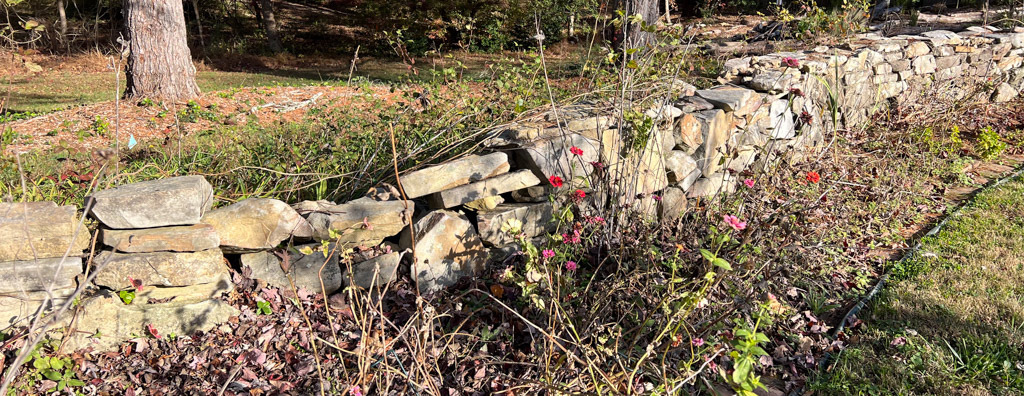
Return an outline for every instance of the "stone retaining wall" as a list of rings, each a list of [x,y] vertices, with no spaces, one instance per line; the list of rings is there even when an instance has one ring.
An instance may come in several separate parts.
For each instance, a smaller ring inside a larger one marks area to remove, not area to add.
[[[369,289],[396,279],[400,272],[409,271],[423,292],[433,292],[454,284],[460,277],[481,274],[489,261],[502,258],[514,240],[501,228],[517,218],[526,237],[540,237],[554,229],[550,221],[559,204],[547,197],[553,192],[581,190],[584,215],[593,215],[610,203],[667,222],[685,213],[690,202],[734,191],[741,173],[752,173],[781,161],[799,161],[824,146],[835,129],[862,125],[872,112],[892,101],[915,100],[926,94],[952,99],[1008,101],[1024,89],[1024,33],[997,33],[982,27],[958,34],[942,31],[890,38],[862,35],[840,48],[825,48],[728,60],[720,80],[724,85],[700,91],[680,80],[667,83],[672,101],[645,112],[646,118],[619,129],[620,115],[596,112],[597,106],[578,104],[508,127],[488,137],[477,154],[402,174],[403,194],[388,184],[375,188],[365,197],[341,204],[326,201],[287,203],[271,199],[250,199],[214,209],[213,187],[201,176],[186,176],[131,184],[97,192],[87,199],[88,215],[99,222],[96,250],[90,251],[89,230],[80,225],[76,208],[45,202],[0,204],[0,327],[38,311],[48,290],[58,303],[84,281],[84,258],[91,258],[92,279],[68,346],[103,350],[152,330],[162,334],[180,334],[209,329],[239,312],[217,297],[233,289],[229,268],[232,264],[270,285],[291,289],[281,263],[284,259],[296,287],[332,294],[350,285]],[[126,305],[118,295],[121,290],[137,290],[134,302]],[[278,249],[285,245],[294,246],[287,254]],[[608,186],[598,192],[587,186]]]

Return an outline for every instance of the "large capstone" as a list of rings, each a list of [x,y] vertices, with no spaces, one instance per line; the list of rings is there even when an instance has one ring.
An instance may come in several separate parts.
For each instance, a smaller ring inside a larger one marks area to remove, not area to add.
[[[90,208],[90,214],[108,228],[129,229],[196,224],[213,205],[213,189],[203,176],[180,176],[125,185],[97,192],[86,198],[86,207]]]
[[[71,256],[81,256],[89,246],[90,232],[84,225],[80,225],[74,206],[58,206],[52,202],[31,202],[29,203],[0,203],[0,261],[33,260],[47,258],[63,257],[66,253]]]
[[[291,236],[306,238],[312,237],[313,231],[309,224],[290,206],[282,201],[271,199],[247,199],[210,212],[202,217],[202,222],[213,226],[220,239],[220,245],[226,253],[240,253],[272,249]]]
[[[414,224],[415,238],[415,247],[411,235],[403,232],[400,245],[402,249],[414,249],[415,262],[411,265],[411,270],[421,292],[433,292],[455,284],[461,277],[478,275],[483,272],[488,258],[488,252],[469,220],[462,214],[446,210],[437,210],[427,214]]]
[[[414,198],[475,182],[496,176],[505,173],[510,169],[507,154],[500,152],[481,156],[474,155],[442,164],[433,166],[413,172],[401,177],[402,186],[408,198]]]
[[[448,208],[499,195],[508,192],[538,185],[540,181],[532,171],[526,169],[501,175],[470,184],[439,192],[430,196],[429,201],[433,208]]]

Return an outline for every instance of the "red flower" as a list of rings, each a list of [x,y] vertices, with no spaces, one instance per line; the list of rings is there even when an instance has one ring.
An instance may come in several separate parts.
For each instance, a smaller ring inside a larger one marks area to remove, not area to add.
[[[147,327],[148,332],[155,338],[158,339],[162,338],[162,337],[154,326],[153,324],[148,324]]]
[[[603,163],[596,161],[592,162],[589,163],[595,168],[599,170],[603,170],[605,166]]]
[[[586,193],[582,190],[578,189],[574,192],[574,194],[573,196],[575,200],[582,200],[584,197],[585,199]]]
[[[129,276],[128,279],[133,288],[135,288],[138,292],[142,292],[143,290],[143,284],[141,280],[138,280],[133,278]]]
[[[820,176],[817,172],[813,171],[809,171],[806,176],[806,180],[812,183],[818,183],[820,180]]]
[[[575,146],[573,146],[570,148],[570,152],[575,155],[580,156],[584,155],[583,154],[583,150]]]
[[[803,111],[800,115],[800,120],[805,124],[810,124],[813,120],[813,116],[812,118],[811,114],[806,111]]]
[[[559,188],[563,186],[563,180],[561,177],[553,175],[549,179],[550,184],[555,187]]]
[[[805,95],[804,94],[800,88],[797,88],[793,87],[795,88],[790,88],[789,92],[793,95],[798,97],[802,97]]]

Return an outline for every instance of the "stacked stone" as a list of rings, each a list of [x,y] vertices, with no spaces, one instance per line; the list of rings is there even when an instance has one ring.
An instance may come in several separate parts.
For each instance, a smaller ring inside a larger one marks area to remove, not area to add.
[[[77,209],[72,206],[59,206],[52,202],[31,202],[27,203],[0,203],[0,277],[0,329],[13,325],[61,302],[75,290],[75,277],[82,272],[82,257],[89,244],[90,232],[77,218]],[[49,300],[50,304],[44,305]]]
[[[100,247],[93,258],[94,277],[93,282],[100,289],[85,301],[69,341],[72,349],[92,347],[98,350],[108,349],[129,338],[155,331],[159,334],[188,334],[197,330],[207,330],[237,314],[237,310],[217,298],[233,288],[227,264],[219,247],[221,239],[214,227],[199,222],[213,204],[213,189],[202,176],[184,176],[125,185],[97,192],[85,200],[90,215],[100,222]],[[128,304],[119,297],[118,291],[135,292],[134,300]],[[89,337],[100,333],[103,337]]]

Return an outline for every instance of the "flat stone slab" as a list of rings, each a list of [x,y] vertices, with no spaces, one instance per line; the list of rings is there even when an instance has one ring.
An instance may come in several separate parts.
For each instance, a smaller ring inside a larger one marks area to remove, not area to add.
[[[97,192],[86,198],[87,207],[92,205],[89,214],[109,228],[120,229],[133,229],[196,224],[213,205],[213,189],[203,176],[180,176],[175,177],[129,184]]]
[[[308,238],[314,234],[310,224],[289,205],[279,200],[258,198],[245,200],[207,213],[202,219],[202,223],[212,225],[220,239],[220,245],[226,253],[240,253],[272,249],[290,237]]]
[[[53,299],[46,303],[47,296],[47,292],[18,292],[4,293],[0,294],[0,329],[27,321],[34,317],[40,310],[49,311],[55,306],[66,302],[66,298],[74,292],[75,288],[67,288],[63,289],[55,289],[51,291]]]
[[[323,240],[334,240],[345,248],[359,246],[371,246],[379,244],[385,238],[396,235],[411,223],[412,216],[415,206],[413,201],[378,201],[368,198],[360,198],[341,205],[323,205],[320,212],[309,213],[307,219],[312,226],[314,237]],[[332,231],[336,237],[331,239]]]
[[[506,232],[500,230],[509,219],[515,219],[522,223],[521,232],[525,237],[530,238],[542,235],[552,230],[554,225],[550,222],[553,216],[553,204],[549,201],[539,203],[519,203],[498,205],[493,211],[478,214],[477,221],[477,228],[483,241],[490,246],[500,247],[512,243],[516,240]]]
[[[541,181],[530,170],[526,169],[501,175],[474,183],[439,192],[430,196],[428,200],[432,208],[449,208],[481,199],[495,196],[508,192],[538,185]]]
[[[220,239],[213,226],[208,224],[198,224],[189,226],[174,226],[148,229],[122,230],[105,229],[101,231],[101,240],[103,244],[110,247],[119,252],[134,253],[142,253],[162,251],[187,252],[193,252],[217,248],[220,244]]]
[[[94,284],[116,290],[132,288],[129,278],[141,281],[143,285],[162,286],[187,286],[215,282],[229,270],[219,248],[204,251],[191,253],[162,252],[146,253],[116,253],[109,251],[100,252],[95,258],[96,268],[101,268],[94,279]]]
[[[310,244],[295,247],[300,251],[307,251],[311,254],[305,254],[293,252],[289,252],[289,265],[288,276],[281,267],[282,260],[275,254],[268,252],[260,252],[245,254],[241,256],[242,265],[252,268],[252,278],[263,280],[273,286],[286,290],[291,290],[291,284],[288,278],[289,274],[292,278],[296,288],[304,288],[309,291],[319,293],[325,290],[328,295],[341,288],[343,282],[339,259],[341,253],[334,244],[327,245],[329,250],[325,254],[321,244]],[[324,283],[321,287],[321,278]]]
[[[0,261],[12,261],[62,257],[70,250],[69,256],[81,256],[84,250],[88,249],[90,240],[90,232],[83,224],[80,228],[76,208],[72,206],[58,206],[52,202],[32,202],[28,203],[0,203]]]
[[[484,155],[475,155],[416,171],[401,177],[402,186],[408,198],[414,198],[460,186],[492,177],[508,172],[510,168],[507,154],[500,152]]]
[[[714,89],[697,90],[696,94],[711,103],[717,107],[726,111],[736,112],[745,107],[750,100],[755,97],[755,91],[742,88],[718,88]]]
[[[96,352],[115,351],[123,342],[136,338],[151,338],[150,325],[162,337],[166,338],[173,334],[180,337],[188,336],[197,331],[208,331],[232,317],[239,315],[239,311],[230,305],[218,299],[208,299],[198,302],[188,303],[173,301],[157,304],[140,304],[136,302],[126,306],[115,292],[103,291],[94,296],[83,299],[82,308],[74,324],[74,332],[67,336],[65,347],[68,352],[91,347]]]
[[[484,271],[488,257],[488,252],[469,220],[462,214],[445,210],[438,210],[429,213],[417,221],[414,226],[416,236],[415,241],[414,256],[418,262],[412,264],[411,269],[421,292],[425,293],[437,291],[455,284],[461,277],[479,275]],[[413,248],[412,239],[408,233],[403,233],[400,244],[401,250]]]
[[[82,261],[81,257],[69,257],[65,259],[54,258],[24,261],[0,262],[0,293],[8,293],[42,291],[75,287],[74,278],[83,272]]]

